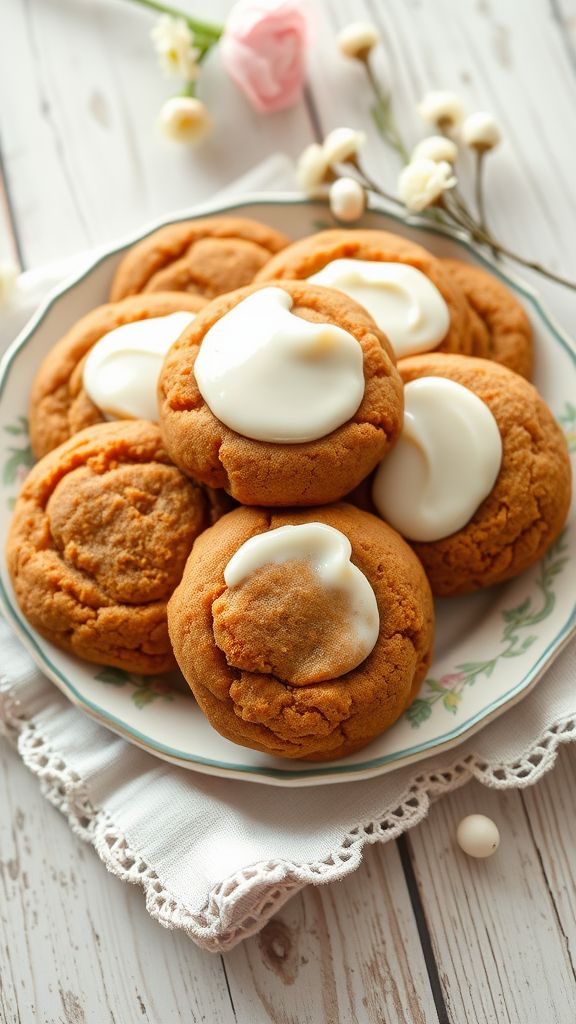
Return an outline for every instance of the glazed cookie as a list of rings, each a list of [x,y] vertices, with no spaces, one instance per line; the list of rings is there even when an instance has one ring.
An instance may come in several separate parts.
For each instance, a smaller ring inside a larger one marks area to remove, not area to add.
[[[449,274],[452,282],[457,284],[465,295],[471,308],[473,321],[472,355],[492,360],[505,366],[530,380],[533,363],[533,343],[531,326],[525,311],[512,292],[493,275],[476,266],[456,260],[443,259],[442,264]]]
[[[212,217],[168,225],[151,234],[128,250],[115,274],[110,297],[112,301],[140,292],[173,291],[189,292],[209,299],[250,283],[270,258],[289,243],[288,238],[270,227],[253,220],[236,217]]]
[[[40,458],[79,431],[110,418],[147,418],[156,420],[156,380],[165,352],[206,302],[197,296],[178,293],[158,293],[144,296],[139,295],[98,307],[82,317],[50,351],[39,367],[32,386],[29,407],[29,419],[31,446],[36,458]],[[87,357],[90,352],[90,363],[87,368]]]
[[[462,594],[512,578],[538,560],[558,536],[570,507],[571,471],[566,441],[552,414],[531,383],[506,368],[488,360],[436,353],[403,359],[398,367],[405,384],[406,427],[391,456],[382,463],[375,476],[373,496],[381,516],[409,539],[428,576],[434,593],[445,596]]]
[[[163,439],[171,458],[183,471],[211,487],[222,488],[244,505],[313,505],[338,500],[371,471],[397,437],[402,425],[402,386],[385,338],[363,308],[339,292],[302,282],[282,282],[277,286],[255,285],[221,297],[206,307],[168,352],[159,380],[159,411]]]
[[[16,597],[25,617],[41,634],[59,647],[89,661],[143,674],[161,673],[175,666],[167,631],[166,604],[181,576],[195,538],[208,524],[208,507],[202,491],[171,465],[163,448],[157,426],[144,420],[125,423],[107,423],[86,429],[43,458],[29,473],[17,502],[6,545],[7,562]]]
[[[472,339],[469,307],[460,287],[451,281],[450,276],[441,262],[425,249],[397,235],[375,230],[340,230],[324,231],[291,244],[267,263],[257,276],[256,281],[273,281],[279,279],[307,279],[311,282],[339,289],[363,305],[389,339],[398,358],[429,350],[453,351],[470,354]]]
[[[282,757],[327,760],[353,753],[392,725],[415,696],[430,663],[433,638],[433,605],[427,580],[417,559],[398,534],[377,518],[345,504],[299,511],[238,508],[198,539],[168,610],[170,636],[178,663],[204,713],[216,730],[236,743]]]

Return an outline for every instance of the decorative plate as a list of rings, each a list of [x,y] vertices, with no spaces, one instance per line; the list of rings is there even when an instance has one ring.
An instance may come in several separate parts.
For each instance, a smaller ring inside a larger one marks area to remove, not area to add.
[[[198,772],[275,785],[299,786],[356,780],[377,775],[454,745],[520,700],[535,684],[576,629],[576,611],[573,580],[576,561],[576,533],[573,508],[567,528],[542,561],[513,582],[465,598],[437,601],[438,628],[434,663],[417,699],[394,727],[357,754],[334,763],[285,761],[240,747],[220,737],[208,724],[182,680],[175,677],[145,678],[91,665],[64,653],[35,633],[22,617],[16,604],[4,562],[0,568],[0,601],[6,616],[39,666],[69,699],[104,725],[157,756]],[[0,366],[0,435],[1,439],[0,540],[4,543],[14,501],[23,478],[33,462],[27,432],[27,401],[31,380],[41,358],[77,318],[106,299],[113,273],[124,249],[162,224],[158,223],[97,259],[88,270],[53,293],[7,352]],[[438,255],[480,263],[504,280],[528,310],[536,335],[536,383],[566,433],[572,453],[576,451],[576,348],[547,314],[534,291],[473,250],[459,236],[417,220],[405,223],[376,203],[363,219],[363,226],[391,230],[427,246]],[[214,205],[187,211],[160,223],[232,211],[259,219],[296,238],[331,225],[325,205],[283,194],[273,197],[258,194],[232,205]]]

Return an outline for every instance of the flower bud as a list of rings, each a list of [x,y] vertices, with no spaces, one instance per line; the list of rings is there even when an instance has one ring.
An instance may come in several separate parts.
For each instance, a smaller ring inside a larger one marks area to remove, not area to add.
[[[5,261],[0,261],[0,308],[9,306],[16,294],[17,281],[19,273],[18,267],[12,262],[7,260]]]
[[[460,123],[464,115],[464,105],[462,99],[454,92],[437,90],[427,93],[417,107],[418,112],[423,120],[433,125],[441,131],[451,133]]]
[[[296,175],[300,188],[309,195],[315,195],[326,180],[329,170],[323,147],[317,143],[313,143],[304,149],[297,162]]]
[[[417,144],[412,153],[411,160],[414,161],[422,158],[432,160],[435,162],[446,162],[450,164],[454,164],[458,155],[458,150],[456,144],[450,139],[445,136],[434,135],[423,139]]]
[[[348,177],[342,177],[334,181],[330,188],[329,199],[331,212],[337,219],[343,222],[353,222],[358,220],[364,212],[366,205],[366,193],[362,186],[355,179]]]
[[[361,60],[366,60],[370,52],[381,40],[377,29],[372,23],[357,21],[349,24],[337,34],[337,44],[340,51],[344,56]]]
[[[160,113],[159,124],[162,131],[167,137],[178,142],[191,143],[198,143],[208,134],[211,128],[211,121],[206,106],[199,100],[192,97],[177,96],[169,99],[164,103]]]
[[[446,190],[455,186],[457,180],[453,174],[453,170],[449,163],[444,161],[438,163],[430,159],[420,158],[409,163],[402,171],[398,180],[398,195],[410,212],[420,212],[437,202]]]
[[[492,113],[480,111],[469,115],[465,120],[461,128],[462,139],[466,145],[479,151],[488,151],[498,145],[502,138],[500,128]]]
[[[354,161],[356,156],[366,137],[364,133],[347,127],[339,127],[330,132],[326,137],[323,144],[323,152],[328,165],[350,161]]]

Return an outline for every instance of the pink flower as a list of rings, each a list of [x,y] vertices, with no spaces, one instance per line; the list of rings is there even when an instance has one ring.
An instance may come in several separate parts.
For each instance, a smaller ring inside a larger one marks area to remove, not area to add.
[[[229,15],[221,42],[221,54],[224,67],[232,79],[245,94],[255,109],[262,113],[270,113],[289,107],[300,98],[305,77],[305,49],[309,38],[310,14],[303,0],[239,0]]]
[[[439,678],[440,684],[445,687],[449,688],[459,683],[464,681],[466,678],[465,674],[461,672],[447,674]]]

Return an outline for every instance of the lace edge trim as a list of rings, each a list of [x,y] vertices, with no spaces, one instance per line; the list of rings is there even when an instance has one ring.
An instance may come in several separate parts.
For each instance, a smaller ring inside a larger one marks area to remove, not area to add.
[[[562,718],[547,728],[529,752],[512,763],[488,763],[473,754],[457,758],[446,767],[417,774],[393,809],[360,823],[345,836],[339,848],[322,861],[301,864],[283,860],[269,860],[241,870],[213,887],[201,911],[193,912],[166,888],[154,870],[132,849],[107,812],[91,804],[82,780],[51,747],[36,725],[28,719],[3,679],[0,683],[0,725],[4,734],[15,744],[25,764],[39,779],[44,796],[66,817],[73,832],[94,848],[109,871],[124,881],[143,886],[147,912],[167,929],[182,929],[193,941],[212,952],[222,952],[259,931],[287,900],[308,884],[322,884],[342,878],[359,867],[364,844],[390,841],[416,825],[426,816],[432,801],[475,778],[484,785],[500,789],[525,787],[538,781],[554,764],[560,744],[576,740],[576,717]]]

